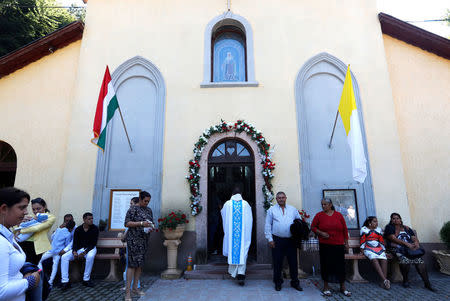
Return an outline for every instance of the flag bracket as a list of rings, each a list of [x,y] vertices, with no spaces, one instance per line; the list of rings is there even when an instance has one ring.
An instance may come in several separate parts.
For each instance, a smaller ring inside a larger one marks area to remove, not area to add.
[[[334,124],[332,131],[332,132],[328,146],[328,147],[330,150],[332,146],[332,142],[334,135],[336,125],[339,113],[339,111],[338,109],[336,115],[335,119]]]
[[[120,107],[119,105],[118,108],[121,119],[125,132],[128,142],[130,149],[131,152],[133,152],[133,151],[130,140],[127,130],[123,117]]]

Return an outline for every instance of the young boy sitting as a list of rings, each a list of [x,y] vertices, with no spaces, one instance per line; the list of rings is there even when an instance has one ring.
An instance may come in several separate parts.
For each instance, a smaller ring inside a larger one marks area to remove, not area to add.
[[[53,258],[53,263],[51,275],[49,280],[49,284],[52,285],[55,277],[58,270],[58,266],[61,256],[64,252],[64,248],[70,244],[72,240],[72,236],[71,232],[75,226],[75,222],[73,220],[69,220],[64,228],[58,228],[55,232],[52,237],[53,239],[51,244],[52,248],[48,251],[44,253],[39,264],[40,267],[42,267],[42,262],[47,259],[51,257]]]

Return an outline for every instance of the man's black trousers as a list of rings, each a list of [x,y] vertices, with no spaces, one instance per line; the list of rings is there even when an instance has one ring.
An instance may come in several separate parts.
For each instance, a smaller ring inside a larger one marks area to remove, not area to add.
[[[299,284],[298,275],[297,249],[292,238],[284,238],[273,235],[273,239],[276,247],[272,249],[273,267],[273,280],[276,285],[280,285],[283,283],[282,272],[284,257],[286,256],[288,261],[291,281],[291,286],[296,286]]]

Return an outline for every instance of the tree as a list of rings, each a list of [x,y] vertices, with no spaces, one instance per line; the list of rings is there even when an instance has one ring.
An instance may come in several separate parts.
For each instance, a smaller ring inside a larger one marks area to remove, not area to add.
[[[86,10],[84,7],[79,7],[74,4],[71,4],[71,6],[68,10],[70,14],[74,16],[77,20],[82,21],[83,23],[85,22]]]
[[[0,57],[18,48],[44,36],[76,20],[76,16],[70,14],[68,10],[63,8],[58,8],[59,4],[54,0],[2,0],[0,4]]]
[[[445,15],[444,14],[444,19],[447,23],[448,26],[450,26],[450,11],[448,8],[447,11]]]

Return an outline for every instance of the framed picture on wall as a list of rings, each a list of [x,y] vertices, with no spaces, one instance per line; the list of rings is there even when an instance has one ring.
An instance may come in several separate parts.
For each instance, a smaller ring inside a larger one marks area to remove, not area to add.
[[[124,224],[125,216],[127,212],[130,207],[130,202],[133,197],[139,197],[140,189],[111,189],[110,194],[110,203],[109,222],[108,224],[109,230],[116,231],[125,230]]]
[[[357,208],[356,189],[327,189],[323,191],[323,197],[331,199],[336,210],[342,214],[347,224],[348,229],[359,229],[358,206]]]

